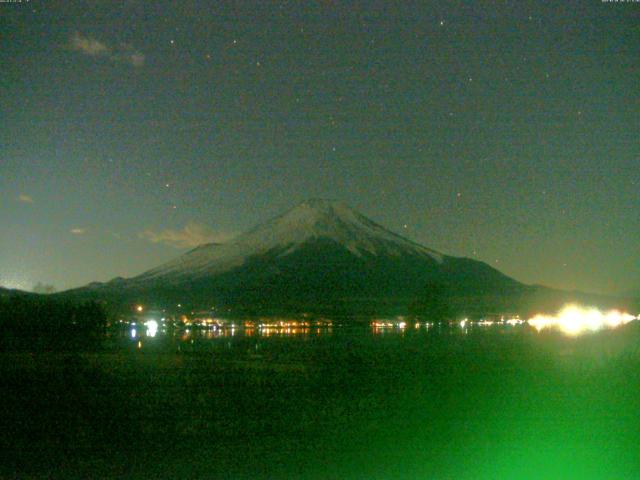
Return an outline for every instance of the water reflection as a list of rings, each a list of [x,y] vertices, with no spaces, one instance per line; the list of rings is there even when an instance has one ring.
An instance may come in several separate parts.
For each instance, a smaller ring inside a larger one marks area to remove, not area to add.
[[[361,334],[370,334],[374,336],[393,335],[402,336],[412,332],[462,334],[490,329],[506,331],[531,327],[533,331],[539,332],[549,328],[554,328],[566,334],[574,336],[583,333],[621,326],[635,319],[632,315],[616,311],[603,313],[595,309],[587,309],[575,306],[569,306],[554,316],[538,315],[526,321],[516,316],[473,319],[466,318],[454,321],[433,322],[401,316],[386,318],[379,318],[369,321],[337,323],[327,319],[312,320],[279,319],[239,320],[231,321],[216,319],[207,319],[203,322],[171,323],[163,318],[160,322],[150,319],[144,322],[145,330],[140,330],[140,325],[133,322],[129,325],[128,336],[142,349],[141,339],[155,339],[157,344],[161,338],[173,338],[181,342],[192,342],[196,340],[209,340],[238,337],[245,338],[291,337],[306,338],[318,336],[327,336],[354,328]]]
[[[428,331],[437,325],[439,331],[459,332],[465,334],[475,329],[498,328],[508,330],[517,327],[531,326],[537,333],[547,329],[554,329],[570,336],[576,336],[581,334],[619,327],[639,318],[630,314],[616,310],[602,312],[595,308],[588,308],[575,305],[568,305],[555,315],[537,315],[527,320],[522,319],[518,316],[472,319],[466,318],[456,321],[427,322],[411,321],[401,316],[387,319],[377,319],[370,322],[371,332],[375,335],[380,335],[392,333],[402,334],[409,328]]]
[[[211,323],[195,324],[191,322],[189,327],[185,328],[184,324],[170,325],[163,324],[161,329],[156,320],[149,320],[144,323],[145,328],[144,335],[137,327],[135,323],[131,324],[128,331],[131,339],[137,341],[142,337],[151,339],[155,338],[170,337],[175,338],[182,342],[188,342],[198,339],[212,340],[220,338],[243,337],[300,337],[329,335],[333,333],[333,322],[327,321],[318,321],[314,322],[308,321],[283,320],[268,322],[256,322],[250,321],[226,323]]]

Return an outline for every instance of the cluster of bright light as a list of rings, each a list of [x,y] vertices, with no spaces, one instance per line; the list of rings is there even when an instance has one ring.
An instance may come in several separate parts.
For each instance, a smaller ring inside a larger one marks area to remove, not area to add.
[[[525,323],[525,321],[516,316],[512,318],[506,318],[502,317],[500,320],[496,320],[482,319],[475,321],[471,321],[467,318],[464,319],[458,322],[459,326],[464,329],[473,326],[488,327],[496,325],[507,325],[511,326],[518,325]]]
[[[396,325],[394,322],[382,320],[375,320],[371,322],[371,326],[375,329],[386,328],[391,328],[395,326]]]
[[[542,315],[537,315],[528,321],[529,325],[533,326],[538,331],[549,328],[556,328],[569,335],[577,335],[581,333],[600,330],[604,328],[614,328],[627,323],[635,319],[635,317],[627,313],[614,310],[604,313],[595,308],[585,308],[574,305],[568,305],[554,316]]]
[[[378,329],[393,328],[405,329],[408,325],[404,316],[398,316],[392,319],[380,319],[372,320],[371,326],[374,330]]]
[[[516,325],[520,325],[524,323],[524,321],[517,317],[513,317],[515,318],[510,318],[502,321],[505,323],[512,326]]]
[[[150,319],[152,320],[147,320],[145,323],[146,331],[146,335],[149,337],[155,337],[157,333],[158,329],[158,322],[155,320]]]

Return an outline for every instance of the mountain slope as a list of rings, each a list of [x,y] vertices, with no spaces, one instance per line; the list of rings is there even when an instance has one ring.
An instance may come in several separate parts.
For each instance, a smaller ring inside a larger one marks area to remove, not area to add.
[[[250,258],[276,251],[279,257],[287,256],[304,247],[308,242],[319,239],[329,240],[341,246],[357,257],[365,255],[386,255],[399,257],[403,255],[419,256],[441,262],[443,255],[399,236],[383,228],[342,203],[323,200],[308,200],[282,215],[255,228],[226,244],[211,244],[200,246],[175,260],[143,274],[133,280],[145,281],[152,279],[176,280],[187,277],[213,275],[241,266]]]
[[[391,232],[342,203],[324,200],[310,200],[224,244],[209,244],[201,246],[165,264],[130,279],[121,279],[76,290],[75,294],[119,302],[142,301],[168,305],[179,303],[200,307],[215,305],[261,312],[272,311],[291,312],[315,310],[328,311],[339,309],[357,311],[404,310],[434,284],[442,286],[453,296],[468,298],[493,296],[504,297],[525,289],[523,285],[482,262],[444,255]]]

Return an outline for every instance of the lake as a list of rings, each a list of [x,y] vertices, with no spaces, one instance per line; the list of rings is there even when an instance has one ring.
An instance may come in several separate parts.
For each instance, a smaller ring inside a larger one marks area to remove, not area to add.
[[[539,332],[527,325],[469,326],[372,327],[368,324],[346,327],[338,325],[302,328],[168,329],[158,328],[152,336],[147,328],[126,326],[110,332],[102,352],[33,354],[18,352],[0,354],[0,380],[4,387],[0,404],[1,478],[44,478],[415,479],[567,479],[625,479],[640,478],[640,327],[637,321],[614,329],[572,337],[553,330]]]

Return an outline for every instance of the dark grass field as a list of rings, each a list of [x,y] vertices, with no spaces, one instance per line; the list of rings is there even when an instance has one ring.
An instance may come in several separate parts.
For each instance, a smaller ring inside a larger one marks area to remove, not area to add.
[[[635,322],[621,329],[569,339],[558,333],[537,333],[523,329],[472,331],[468,334],[415,332],[377,336],[364,331],[339,331],[323,336],[199,340],[182,344],[158,338],[147,340],[139,350],[135,342],[115,343],[98,353],[45,353],[7,352],[0,354],[0,478],[121,478],[350,479],[640,479],[640,326]]]

